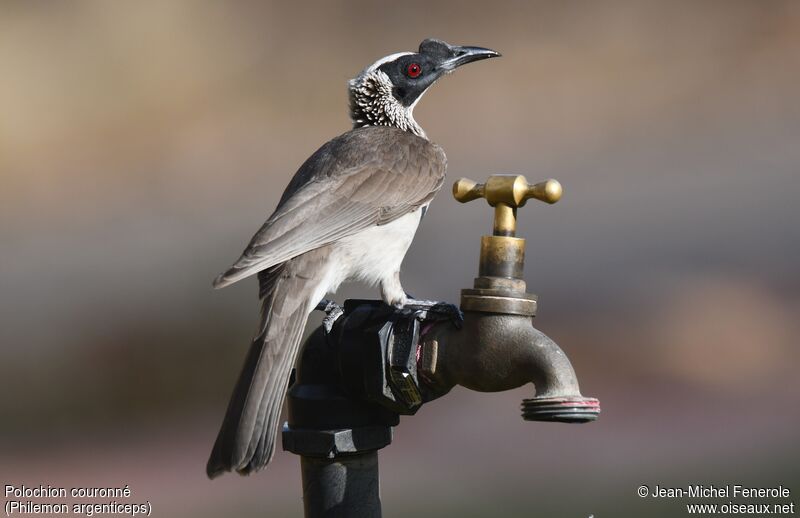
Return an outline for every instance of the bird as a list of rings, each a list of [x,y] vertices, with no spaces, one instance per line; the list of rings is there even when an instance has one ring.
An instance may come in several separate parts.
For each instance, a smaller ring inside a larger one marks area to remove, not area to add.
[[[274,455],[281,410],[308,316],[327,293],[333,293],[344,281],[361,281],[379,288],[383,302],[401,309],[411,301],[400,283],[400,267],[422,217],[445,179],[446,155],[440,146],[430,141],[413,116],[413,109],[426,91],[442,77],[465,64],[501,55],[489,48],[453,45],[431,37],[421,42],[417,52],[398,52],[377,60],[348,82],[349,106],[352,129],[322,145],[300,167],[287,186],[273,213],[253,237],[239,259],[212,282],[215,288],[225,287],[254,274],[258,276],[261,318],[207,464],[209,479],[231,470],[245,476],[266,467]]]

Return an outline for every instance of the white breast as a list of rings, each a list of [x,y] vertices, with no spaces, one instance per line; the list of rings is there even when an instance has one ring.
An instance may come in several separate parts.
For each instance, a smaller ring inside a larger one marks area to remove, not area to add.
[[[418,227],[423,210],[419,209],[388,224],[368,228],[335,244],[332,259],[335,265],[330,278],[329,291],[335,291],[339,284],[347,280],[357,280],[373,285],[384,279],[390,278],[398,271]]]

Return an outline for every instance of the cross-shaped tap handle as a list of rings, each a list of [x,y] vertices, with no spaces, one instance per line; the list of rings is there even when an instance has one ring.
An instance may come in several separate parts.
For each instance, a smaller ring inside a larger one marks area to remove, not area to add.
[[[462,178],[455,182],[453,186],[453,195],[457,201],[464,203],[480,198],[484,198],[490,206],[495,207],[494,235],[505,236],[514,236],[516,229],[516,209],[525,205],[528,199],[533,198],[551,204],[555,203],[560,200],[563,190],[561,185],[556,179],[551,179],[531,185],[523,175],[491,175],[485,183],[479,184],[470,179]]]

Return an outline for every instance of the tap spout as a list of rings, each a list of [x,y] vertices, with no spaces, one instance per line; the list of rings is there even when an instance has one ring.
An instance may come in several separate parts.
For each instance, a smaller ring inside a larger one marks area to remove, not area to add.
[[[600,411],[598,399],[582,397],[573,367],[567,356],[556,343],[532,325],[532,317],[528,315],[466,311],[463,326],[459,329],[450,324],[438,324],[422,336],[419,369],[422,378],[428,386],[431,399],[447,393],[453,386],[460,385],[476,391],[491,392],[509,390],[531,382],[535,388],[535,396],[522,402],[522,415],[525,420],[569,422],[588,422],[596,419]]]

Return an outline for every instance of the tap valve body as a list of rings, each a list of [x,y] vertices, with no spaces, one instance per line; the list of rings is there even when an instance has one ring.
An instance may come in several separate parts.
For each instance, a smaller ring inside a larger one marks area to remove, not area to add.
[[[494,210],[493,235],[481,237],[479,272],[472,289],[463,289],[461,293],[461,308],[467,316],[468,326],[473,322],[479,337],[487,331],[514,328],[527,337],[530,328],[533,342],[499,346],[499,332],[487,337],[481,353],[486,358],[485,369],[499,357],[499,352],[514,357],[513,363],[517,365],[529,362],[535,375],[536,397],[523,400],[522,415],[525,420],[572,422],[586,422],[595,420],[600,412],[598,399],[581,397],[572,367],[557,345],[530,326],[530,318],[536,315],[537,295],[527,292],[523,276],[525,239],[516,237],[517,210],[532,198],[552,205],[561,199],[563,190],[560,183],[553,179],[530,185],[522,175],[492,175],[483,185],[462,177],[453,186],[453,196],[460,202],[464,203],[483,197]],[[491,377],[483,372],[480,381],[472,381],[478,390],[502,390],[510,384],[513,377],[507,375],[501,380],[490,381]],[[511,352],[515,345],[519,350]],[[478,373],[472,373],[477,380]]]
[[[493,175],[482,185],[463,177],[453,185],[453,194],[457,201],[464,203],[483,197],[494,210],[493,235],[481,237],[479,275],[474,282],[474,288],[462,290],[461,306],[463,311],[495,312],[534,316],[537,308],[537,295],[527,293],[523,273],[525,249],[525,239],[516,237],[517,209],[524,206],[528,199],[533,198],[551,204],[556,203],[562,196],[562,186],[557,180],[552,179],[532,185],[522,175]]]

